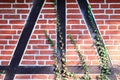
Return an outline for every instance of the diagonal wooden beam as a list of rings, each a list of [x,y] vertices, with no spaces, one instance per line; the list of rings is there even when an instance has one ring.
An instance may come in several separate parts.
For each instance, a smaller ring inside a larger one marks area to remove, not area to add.
[[[77,0],[78,3],[83,16],[89,30],[92,38],[96,41],[96,32],[95,34],[93,27],[92,29],[93,24],[95,28],[99,35],[101,35],[99,32],[99,30],[96,23],[94,18],[92,13],[92,16],[91,14],[92,24],[91,23],[89,19],[88,12],[88,7],[89,5],[87,0]],[[114,73],[109,76],[111,80],[117,80],[116,76],[114,72],[111,73]],[[109,54],[108,57],[108,62],[109,68],[113,68],[113,66],[110,59]],[[104,48],[105,46],[105,45],[102,39],[102,44]],[[91,12],[92,12],[92,11],[91,10]],[[99,55],[100,55],[100,54],[99,53]]]
[[[16,71],[14,67],[17,67],[19,64],[23,54],[25,50],[26,46],[28,42],[32,32],[37,19],[40,11],[44,3],[44,0],[34,0],[33,2],[33,6],[30,13],[27,21],[21,35],[19,40],[17,46],[13,55],[13,57],[10,63],[10,67],[9,65],[10,70],[8,70],[4,80],[13,80],[14,77],[16,72],[14,71]]]

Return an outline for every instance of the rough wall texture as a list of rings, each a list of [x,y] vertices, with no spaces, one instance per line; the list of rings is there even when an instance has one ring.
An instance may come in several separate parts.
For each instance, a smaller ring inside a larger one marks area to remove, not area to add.
[[[11,59],[21,33],[32,6],[32,0],[0,0],[0,65],[9,65]],[[24,55],[21,60],[21,63],[18,65],[27,66],[46,66],[53,65],[53,60],[52,56],[53,56],[52,52],[53,48],[49,45],[44,34],[44,30],[47,30],[47,32],[54,41],[56,42],[56,30],[55,15],[55,11],[53,5],[52,7],[52,2],[49,1],[51,0],[46,0],[44,4],[41,12],[37,21],[31,37],[24,53]],[[93,14],[97,23],[97,25],[100,31],[108,50],[113,65],[119,65],[120,63],[120,0],[87,0],[89,1],[92,8]],[[76,0],[66,0],[66,31],[67,35],[71,33],[78,44],[81,52],[83,54],[88,65],[99,65],[99,58],[93,45],[94,44],[91,37],[83,18],[81,12],[77,3]],[[79,59],[77,53],[76,54],[73,46],[70,42],[69,38],[67,36],[67,54],[66,52],[67,58],[67,65],[75,66],[76,65],[80,65]],[[54,76],[53,74],[49,75],[44,74],[38,75],[40,74],[34,75],[36,74],[32,75],[26,74],[28,75],[20,74],[22,75],[17,75],[15,76],[15,80],[28,80],[32,79],[32,80],[36,79],[43,80],[53,80]],[[0,78],[3,79],[5,75],[1,75]],[[91,74],[93,77],[95,80],[95,75]],[[80,76],[79,74],[78,77]]]

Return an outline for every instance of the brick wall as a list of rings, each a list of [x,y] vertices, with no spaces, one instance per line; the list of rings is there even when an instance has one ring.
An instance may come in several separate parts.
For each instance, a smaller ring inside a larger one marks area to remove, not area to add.
[[[18,41],[26,20],[28,16],[32,6],[32,0],[0,0],[0,65],[5,66],[9,65],[9,64]],[[48,66],[53,65],[53,61],[52,56],[53,56],[52,52],[53,48],[49,45],[44,34],[44,30],[47,30],[47,32],[54,41],[56,42],[56,30],[55,15],[55,11],[53,5],[52,7],[52,2],[49,1],[51,0],[46,0],[44,4],[41,12],[37,21],[31,37],[25,51],[23,56],[19,65],[26,66]],[[87,0],[89,1],[92,8],[93,13],[99,29],[106,45],[109,53],[109,55],[112,61],[113,65],[119,65],[120,63],[120,12],[120,0]],[[94,45],[93,47],[93,42],[82,15],[78,5],[77,4],[76,0],[66,0],[66,27],[66,31],[67,35],[72,34],[75,40],[78,44],[81,52],[83,54],[88,65],[99,65],[98,55],[97,54]],[[67,65],[73,66],[78,65],[80,65],[78,56],[74,49],[73,45],[70,42],[69,38],[67,36],[67,51],[66,55],[67,61]],[[15,76],[15,80],[28,80],[32,79],[32,80],[36,79],[43,80],[53,80],[54,76],[53,74],[45,75],[47,74],[39,74],[35,75],[34,73],[33,75],[25,74],[18,75],[18,74]],[[3,79],[5,75],[1,75],[0,78]],[[95,78],[95,74],[91,74],[94,78]],[[80,76],[82,75],[77,75]]]

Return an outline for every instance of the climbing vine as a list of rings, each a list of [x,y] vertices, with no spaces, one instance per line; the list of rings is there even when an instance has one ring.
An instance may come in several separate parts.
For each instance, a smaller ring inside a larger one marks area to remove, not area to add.
[[[88,18],[90,22],[90,25],[93,31],[92,33],[94,34],[95,46],[96,44],[97,51],[100,57],[100,65],[101,73],[99,77],[98,75],[98,80],[109,80],[108,76],[110,73],[109,69],[109,65],[108,60],[109,60],[106,48],[104,45],[103,41],[100,34],[98,29],[97,28],[95,23],[94,23],[91,11],[91,8],[89,4],[88,9],[88,13],[87,11],[88,15]]]
[[[84,74],[86,74],[80,78],[83,80],[91,80],[91,78],[89,74],[89,70],[87,65],[82,54],[80,52],[80,50],[79,50],[77,45],[71,35],[69,33],[68,37],[69,37],[72,44],[73,44],[75,48],[77,53],[78,53],[80,61],[82,65],[85,72]]]

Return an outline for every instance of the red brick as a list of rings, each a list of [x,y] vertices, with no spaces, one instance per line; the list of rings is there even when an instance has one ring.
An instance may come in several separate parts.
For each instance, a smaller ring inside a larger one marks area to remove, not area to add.
[[[46,61],[46,65],[53,65],[54,63],[54,61]]]
[[[21,29],[25,26],[22,25],[12,25],[12,29]]]
[[[120,14],[120,10],[115,10],[115,14]]]
[[[17,2],[23,3],[25,0],[17,0]]]
[[[24,24],[25,22],[25,20],[10,20],[10,24]]]
[[[69,60],[76,60],[74,61],[79,60],[79,57],[77,56],[67,56],[66,59]]]
[[[54,25],[41,25],[41,29],[55,29],[57,27]]]
[[[47,75],[41,74],[43,75],[32,75],[32,79],[47,79]]]
[[[104,10],[92,10],[94,14],[100,13],[104,13]]]
[[[108,4],[101,4],[101,8],[108,8]]]
[[[33,46],[33,49],[48,49],[48,46],[42,45],[36,45],[38,46]]]
[[[80,21],[78,20],[68,20],[68,24],[80,24]]]
[[[39,66],[40,65],[44,65],[44,61],[38,61]]]
[[[25,54],[30,54],[28,55],[35,54],[39,54],[39,51],[37,50],[27,50]]]
[[[7,24],[7,20],[0,20],[0,24]]]
[[[120,0],[106,0],[107,3],[119,3],[120,1]]]
[[[33,0],[26,0],[26,2],[33,2]]]
[[[4,18],[7,19],[20,19],[20,15],[4,15]]]
[[[11,29],[11,26],[9,25],[0,25],[0,29]]]
[[[47,20],[39,20],[38,19],[37,24],[46,24],[47,22]]]
[[[49,56],[36,56],[35,59],[38,60],[49,60]]]
[[[106,10],[106,14],[113,14],[113,10]]]
[[[0,56],[0,60],[10,60],[11,58],[11,56]]]
[[[0,44],[7,44],[7,41],[5,40],[0,40]]]
[[[4,13],[14,14],[15,12],[15,10],[13,9],[2,9],[4,10],[0,10],[0,14],[6,14]]]
[[[0,2],[7,2],[12,3],[10,2],[15,2],[15,0],[0,0]]]
[[[112,4],[111,3],[110,8],[120,8],[120,5],[118,4]]]
[[[36,61],[22,61],[22,63],[20,64],[25,65],[35,65],[36,63]]]
[[[120,19],[120,15],[110,15],[110,19]]]
[[[18,75],[14,78],[17,79],[30,79],[30,76],[28,75]]]
[[[29,10],[25,9],[27,10],[19,10],[18,8],[17,13],[20,14],[18,13],[23,14],[28,14],[29,12]]]
[[[71,9],[69,9],[68,8],[67,13],[80,13],[80,11],[76,9],[77,10],[73,9],[75,10]]]
[[[2,30],[1,29],[0,34],[16,34],[16,31],[14,30]]]
[[[40,12],[42,13],[55,13],[55,10],[53,9],[45,9]]]
[[[91,4],[91,8],[99,8],[99,4]]]
[[[55,6],[52,4],[46,4],[45,3],[44,8],[53,8]]]
[[[8,65],[9,63],[9,61],[1,61],[1,65],[4,66]]]
[[[82,15],[67,15],[67,18],[72,18],[70,19],[78,18],[80,18],[78,19],[82,18]]]
[[[29,44],[44,44],[44,40],[30,40]]]
[[[108,24],[119,24],[120,22],[120,20],[106,20],[105,23]]]
[[[0,4],[0,8],[11,8],[11,4]]]
[[[56,18],[56,15],[44,15],[44,18],[48,18],[46,19],[51,18]]]
[[[108,15],[95,15],[95,18],[98,19],[108,19]]]
[[[13,8],[28,8],[28,4],[15,4],[14,3]]]
[[[0,36],[0,39],[12,39],[12,36],[8,36],[7,34],[6,36]],[[1,31],[0,31],[1,32]],[[0,33],[1,34],[1,33]]]
[[[86,29],[86,26],[84,25],[72,25],[71,28],[74,29]]]
[[[82,34],[82,31],[77,30],[79,31],[74,30],[76,31],[69,30],[68,32],[67,30],[67,34]]]
[[[78,8],[78,5],[76,4],[67,4],[67,8]]]
[[[14,49],[16,47],[11,45],[7,45],[6,44],[5,49]]]
[[[104,0],[89,0],[90,3],[104,3]]]
[[[72,3],[77,1],[76,0],[67,0],[68,3]]]
[[[28,59],[33,60],[34,58],[34,56],[24,56],[23,59]]]

